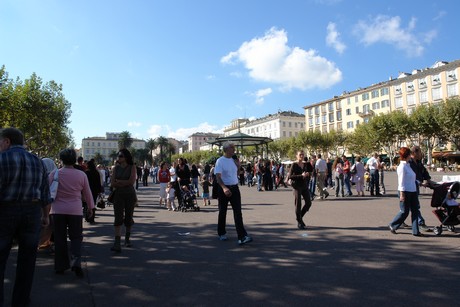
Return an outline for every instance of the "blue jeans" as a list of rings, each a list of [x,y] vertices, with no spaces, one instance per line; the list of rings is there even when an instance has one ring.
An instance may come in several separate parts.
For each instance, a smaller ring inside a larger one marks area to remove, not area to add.
[[[393,229],[398,229],[407,217],[411,211],[412,234],[419,234],[418,220],[419,210],[419,205],[417,192],[405,192],[405,201],[403,202],[400,201],[400,210],[393,220],[390,224]]]
[[[258,185],[257,188],[259,192],[262,188],[262,183],[263,175],[258,173],[257,176],[257,183]]]
[[[374,195],[374,191],[375,191],[375,195],[380,194],[379,186],[380,182],[379,178],[379,174],[378,170],[373,169],[375,170],[370,170],[370,191],[371,195]]]
[[[346,190],[346,194],[348,195],[352,195],[350,179],[351,179],[351,175],[348,171],[347,173],[344,173],[344,185]]]
[[[7,260],[12,246],[13,238],[17,238],[18,246],[16,276],[13,290],[12,301],[12,306],[28,306],[29,304],[35,266],[41,223],[41,204],[31,202],[30,203],[12,204],[0,204],[0,302],[0,306],[3,306],[4,294],[4,276]]]

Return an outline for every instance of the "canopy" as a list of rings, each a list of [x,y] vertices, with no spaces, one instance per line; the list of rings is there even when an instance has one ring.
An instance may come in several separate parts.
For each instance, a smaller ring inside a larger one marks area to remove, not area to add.
[[[268,153],[268,143],[274,141],[270,138],[266,137],[262,137],[252,136],[239,132],[232,135],[225,137],[219,137],[212,141],[207,142],[212,145],[216,145],[220,147],[226,142],[230,142],[234,144],[241,149],[246,146],[256,146],[257,152],[260,145],[266,145],[266,150]]]

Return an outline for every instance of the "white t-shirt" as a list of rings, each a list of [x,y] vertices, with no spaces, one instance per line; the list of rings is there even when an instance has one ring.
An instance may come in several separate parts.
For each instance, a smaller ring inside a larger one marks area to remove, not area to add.
[[[237,166],[235,162],[232,158],[228,158],[224,156],[221,156],[216,162],[216,164],[214,170],[214,174],[218,174],[219,173],[221,174],[221,178],[224,184],[227,185],[234,185],[238,184]]]
[[[374,170],[378,168],[378,160],[374,157],[370,158],[367,162],[367,166],[368,165],[370,170]]]
[[[171,182],[175,182],[177,178],[176,172],[174,167],[171,167],[169,171],[170,173],[170,180]]]
[[[327,165],[326,161],[322,159],[318,159],[316,162],[315,167],[319,172],[327,172]]]

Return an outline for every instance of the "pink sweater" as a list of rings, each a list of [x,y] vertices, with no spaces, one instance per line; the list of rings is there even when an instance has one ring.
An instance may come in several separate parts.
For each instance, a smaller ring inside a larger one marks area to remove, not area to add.
[[[90,209],[94,209],[94,202],[86,174],[82,171],[72,168],[60,168],[58,175],[58,183],[59,181],[56,198],[52,204],[50,214],[83,215],[82,206],[82,199],[85,201]],[[54,171],[49,176],[49,182],[52,183],[54,176]]]

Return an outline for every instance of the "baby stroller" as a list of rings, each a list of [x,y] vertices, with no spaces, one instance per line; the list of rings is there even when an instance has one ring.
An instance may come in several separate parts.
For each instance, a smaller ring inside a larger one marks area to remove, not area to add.
[[[460,189],[460,183],[457,181],[453,182],[444,182],[437,185],[433,187],[433,193],[431,202],[431,206],[436,208],[433,212],[442,224],[433,228],[434,235],[441,235],[443,230],[443,225],[450,231],[455,232],[455,225],[460,224],[460,209],[459,205],[456,200],[458,196]]]
[[[183,212],[190,210],[198,211],[201,209],[200,208],[197,203],[196,198],[195,192],[193,188],[190,186],[184,185],[182,186],[181,187],[181,195],[182,201],[178,209]]]

